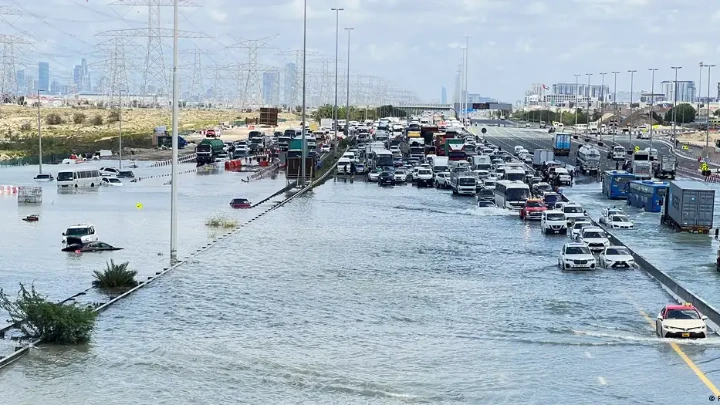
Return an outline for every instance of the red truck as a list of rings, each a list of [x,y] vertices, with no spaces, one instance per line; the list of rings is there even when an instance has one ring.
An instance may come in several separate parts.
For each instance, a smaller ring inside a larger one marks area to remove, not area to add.
[[[527,199],[523,207],[520,211],[520,218],[524,220],[541,220],[542,212],[547,210],[547,207],[545,203],[542,199]]]
[[[437,156],[446,156],[445,149],[445,144],[448,139],[454,138],[454,134],[443,133],[435,134],[435,151]]]

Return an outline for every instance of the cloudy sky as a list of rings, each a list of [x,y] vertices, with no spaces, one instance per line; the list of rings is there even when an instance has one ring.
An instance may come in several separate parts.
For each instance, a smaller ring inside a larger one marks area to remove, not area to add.
[[[451,99],[465,35],[470,35],[469,91],[511,102],[521,99],[532,83],[574,82],[576,74],[595,73],[592,80],[599,84],[601,72],[619,71],[618,89],[629,89],[629,69],[637,69],[636,89],[650,89],[650,67],[659,68],[655,83],[672,78],[670,66],[682,66],[680,80],[699,80],[699,62],[718,63],[719,44],[715,39],[720,30],[720,2],[707,0],[320,0],[308,0],[308,48],[321,57],[335,57],[335,13],[329,9],[340,6],[340,54],[345,59],[347,37],[343,27],[353,27],[351,51],[352,72],[385,77],[400,88],[413,91],[421,98],[428,101],[439,99],[441,86],[446,86]],[[5,4],[21,12],[23,16],[5,16],[1,33],[21,37],[32,42],[16,58],[32,67],[40,60],[50,61],[52,78],[69,78],[72,67],[84,56],[91,62],[100,60],[95,44],[105,39],[95,36],[101,31],[147,27],[148,7],[121,7],[108,5],[113,1],[142,3],[149,0],[3,0]],[[260,55],[261,63],[279,66],[296,59],[280,53],[302,48],[303,0],[193,0],[202,7],[181,9],[180,25],[183,30],[206,33],[207,39],[181,40],[183,49],[200,48],[208,54],[203,57],[203,66],[243,63],[247,60],[247,50],[226,48],[241,40],[273,37]],[[162,7],[164,27],[172,28],[172,7]],[[612,75],[606,75],[606,84],[612,85]],[[138,46],[144,45],[145,40],[137,38]]]

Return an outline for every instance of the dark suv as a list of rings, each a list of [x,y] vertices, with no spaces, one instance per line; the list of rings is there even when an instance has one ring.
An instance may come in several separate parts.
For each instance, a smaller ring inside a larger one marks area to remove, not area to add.
[[[378,180],[378,183],[380,186],[385,185],[393,185],[393,187],[396,183],[394,172],[385,170],[381,173]]]

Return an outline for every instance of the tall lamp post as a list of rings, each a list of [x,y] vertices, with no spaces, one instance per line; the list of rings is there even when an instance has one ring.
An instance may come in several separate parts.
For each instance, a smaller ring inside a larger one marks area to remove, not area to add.
[[[651,79],[651,90],[650,113],[650,140],[649,144],[650,154],[652,154],[653,134],[653,123],[654,115],[653,117],[654,97],[654,80],[655,72],[659,69],[655,68],[649,68],[648,70],[652,72]]]
[[[37,110],[38,132],[38,141],[39,155],[38,153],[39,161],[39,174],[42,174],[42,159],[43,155],[42,150],[41,124],[40,101],[40,92],[45,90],[37,89]]]
[[[331,8],[331,10],[336,12],[336,41],[335,64],[335,87],[334,102],[333,117],[336,134],[338,129],[338,85],[338,60],[339,38],[339,12],[345,10],[341,8]],[[346,124],[347,127],[347,121]]]
[[[578,115],[577,111],[578,107],[578,103],[579,83],[579,79],[580,75],[579,74],[575,74],[576,79],[575,94],[575,102],[574,109],[575,119],[574,134],[577,135]]]
[[[178,111],[179,93],[178,70],[178,51],[179,0],[174,0],[173,51],[172,88],[172,150],[171,173],[171,239],[170,256],[171,264],[177,263],[177,244],[178,240],[177,229],[177,198],[178,180],[177,176],[178,154]]]
[[[344,28],[347,32],[348,36],[347,63],[347,78],[346,101],[346,128],[347,134],[349,137],[350,108],[349,110],[350,74],[350,36],[351,32],[355,28]]]
[[[613,135],[612,140],[614,146],[615,143],[615,133],[617,132],[617,128],[619,121],[618,117],[617,104],[617,75],[621,72],[613,71],[614,79],[613,102],[613,110],[614,116],[615,128],[613,128]]]
[[[697,95],[698,93],[697,100],[697,114],[698,116],[700,111],[701,105],[701,100],[702,80],[702,68],[705,66],[703,62],[700,62],[699,65],[700,73],[698,86],[698,90]]]
[[[302,149],[301,156],[302,160],[301,165],[301,177],[300,184],[303,188],[305,184],[307,151],[306,148],[306,66],[307,34],[307,0],[304,0],[303,25],[303,65],[302,88],[302,138],[301,136],[302,144]],[[337,134],[337,125],[334,132]]]
[[[638,72],[636,70],[629,70],[627,71],[631,74],[630,95],[630,131],[628,131],[630,139],[630,143],[632,147],[632,131],[634,127],[633,104],[633,91],[634,73]]]
[[[599,73],[602,77],[601,81],[600,96],[600,105],[601,109],[600,116],[600,124],[602,124],[603,120],[604,108],[604,104],[606,96],[604,92],[604,81],[605,75],[608,73]],[[602,131],[599,131],[599,139],[602,140]]]
[[[708,68],[707,101],[707,111],[706,134],[706,160],[709,160],[709,137],[710,115],[710,69],[716,65],[702,65]]]
[[[678,81],[678,70],[683,67],[674,66],[670,68],[675,70],[675,77],[673,93],[674,95],[673,112],[672,116],[673,122],[673,127],[672,132],[673,142],[676,138],[676,133],[677,103]]]
[[[587,139],[588,135],[589,124],[590,114],[590,97],[591,93],[590,89],[591,83],[590,81],[593,74],[585,74],[588,78],[587,97],[587,108],[586,121],[585,136]]]
[[[469,50],[469,40],[470,36],[465,34],[464,38],[466,39],[466,52],[464,70],[464,88],[465,86],[464,95],[464,114],[466,121],[469,117],[468,108],[468,96],[469,98],[468,91],[468,72]]]

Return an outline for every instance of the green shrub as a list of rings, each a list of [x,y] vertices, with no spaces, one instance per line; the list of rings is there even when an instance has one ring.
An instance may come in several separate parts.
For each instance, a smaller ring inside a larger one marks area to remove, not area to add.
[[[76,124],[80,124],[84,123],[86,119],[86,115],[83,113],[74,113],[73,116],[73,122]]]
[[[55,113],[51,113],[46,116],[46,123],[49,125],[59,125],[63,124],[63,120],[61,116],[59,114]]]
[[[206,225],[213,228],[235,228],[238,224],[236,220],[227,218],[222,215],[216,215],[206,220]]]
[[[104,288],[135,287],[139,284],[135,279],[137,271],[127,269],[130,262],[126,262],[116,265],[111,258],[111,262],[106,264],[106,268],[103,272],[95,270],[94,275],[95,279],[92,284],[97,287]]]
[[[32,128],[30,123],[28,122],[26,122],[22,124],[20,128],[22,132],[23,131],[30,131]]]
[[[76,304],[59,304],[50,302],[43,296],[37,293],[33,285],[29,291],[20,283],[20,288],[17,299],[11,300],[0,288],[0,308],[8,312],[13,322],[19,324],[23,332],[32,339],[42,338],[49,343],[68,344],[84,343],[89,341],[97,314],[90,307],[82,307]]]
[[[92,120],[92,125],[99,126],[99,125],[103,125],[104,121],[102,116],[98,115],[95,115]]]
[[[115,109],[111,110],[108,116],[107,121],[109,123],[114,123],[119,121],[120,119],[120,112],[118,109]]]

